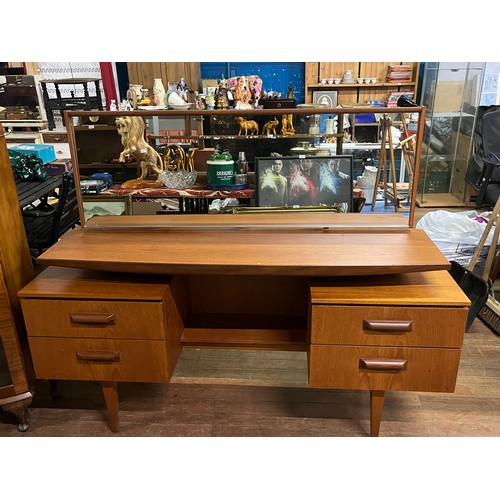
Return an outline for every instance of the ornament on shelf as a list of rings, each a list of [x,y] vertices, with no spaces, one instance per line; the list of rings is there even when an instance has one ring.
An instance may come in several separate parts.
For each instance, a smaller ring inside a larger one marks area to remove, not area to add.
[[[179,81],[176,86],[177,93],[178,93],[181,98],[186,102],[188,102],[188,85],[185,81],[184,77],[181,77]]]
[[[139,103],[142,97],[142,85],[138,84],[129,84],[129,88],[126,95],[127,99],[130,104],[132,110],[138,109],[137,108]]]
[[[156,106],[165,107],[166,105],[165,97],[166,95],[164,86],[162,82],[161,78],[156,78],[154,79],[153,90],[153,101]]]

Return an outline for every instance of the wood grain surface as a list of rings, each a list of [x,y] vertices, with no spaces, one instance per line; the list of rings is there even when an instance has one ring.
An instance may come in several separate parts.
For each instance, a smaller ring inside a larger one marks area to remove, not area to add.
[[[119,272],[177,274],[297,275],[305,276],[374,275],[448,269],[450,264],[423,230],[411,229],[371,228],[374,230],[331,230],[313,226],[318,221],[310,217],[311,227],[276,226],[265,228],[253,225],[216,227],[210,225],[221,216],[203,215],[204,225],[151,227],[120,228],[114,229],[78,228],[67,233],[38,259],[39,264],[93,269]],[[303,225],[309,219],[302,217]]]
[[[209,349],[184,349],[169,384],[119,383],[120,436],[266,436],[353,437],[369,435],[369,393],[363,391],[316,389],[307,388],[307,357],[305,352],[244,351]],[[445,436],[500,437],[498,413],[500,406],[500,339],[478,318],[465,336],[455,392],[451,393],[386,391],[380,433],[381,437],[434,437]],[[0,410],[0,436],[26,437],[49,436],[113,436],[106,413],[101,385],[96,382],[59,381],[61,398],[54,400],[50,397],[48,381],[40,381],[30,408],[31,426],[27,433],[19,433],[15,416]]]

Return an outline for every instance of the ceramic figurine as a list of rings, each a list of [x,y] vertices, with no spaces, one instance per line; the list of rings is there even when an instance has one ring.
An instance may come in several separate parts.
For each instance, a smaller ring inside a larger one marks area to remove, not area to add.
[[[210,93],[205,98],[205,102],[208,110],[213,109],[214,109],[215,105],[215,98],[214,94]]]
[[[252,88],[251,92],[252,96],[252,103],[254,108],[257,109],[259,105],[259,101],[261,96],[261,91],[260,86],[258,81],[254,80],[252,83]]]
[[[234,109],[251,109],[252,107],[249,101],[253,98],[250,90],[247,86],[245,77],[242,76],[238,79],[236,87],[234,91]]]
[[[162,107],[166,106],[166,102],[165,100],[166,94],[164,86],[162,82],[161,78],[156,78],[154,79],[153,90],[153,101],[156,106],[158,106]]]
[[[181,77],[179,81],[176,86],[176,89],[181,98],[185,101],[188,102],[188,84],[185,82],[184,77]]]
[[[205,97],[197,91],[194,92],[194,97],[196,109],[202,110],[206,108]]]
[[[132,110],[138,109],[137,108],[139,103],[142,97],[142,85],[138,84],[129,84],[129,88],[126,95],[127,99],[130,104]]]
[[[131,105],[128,99],[123,99],[119,105],[119,111],[131,111],[132,109]]]
[[[219,109],[227,109],[229,106],[228,92],[226,80],[222,80],[219,82],[219,86],[216,92],[216,108]]]

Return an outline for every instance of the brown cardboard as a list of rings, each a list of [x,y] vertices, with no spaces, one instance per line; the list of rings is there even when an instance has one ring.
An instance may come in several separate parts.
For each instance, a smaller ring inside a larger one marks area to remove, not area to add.
[[[207,172],[207,162],[212,154],[214,153],[214,148],[205,148],[203,149],[199,149],[195,150],[194,159],[194,169],[198,172]]]
[[[461,110],[464,87],[464,81],[448,81],[444,80],[438,82],[436,92],[433,113],[445,112],[457,112]]]

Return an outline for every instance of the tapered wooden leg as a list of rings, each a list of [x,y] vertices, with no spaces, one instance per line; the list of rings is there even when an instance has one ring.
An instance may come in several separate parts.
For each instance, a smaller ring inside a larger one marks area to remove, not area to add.
[[[119,432],[119,415],[118,411],[119,407],[117,387],[117,382],[102,381],[104,382],[101,382],[107,411],[109,420],[110,428],[112,432]]]
[[[58,388],[58,380],[52,379],[50,379],[49,382],[49,388],[50,394],[53,399],[59,399],[60,395]]]
[[[370,436],[375,437],[379,437],[379,432],[382,412],[385,394],[385,391],[370,390]]]
[[[28,407],[31,403],[33,398],[33,392],[27,392],[15,396],[4,399],[1,402],[1,406],[4,411],[14,414],[18,420],[18,428],[20,432],[26,432],[29,428],[29,412]]]

